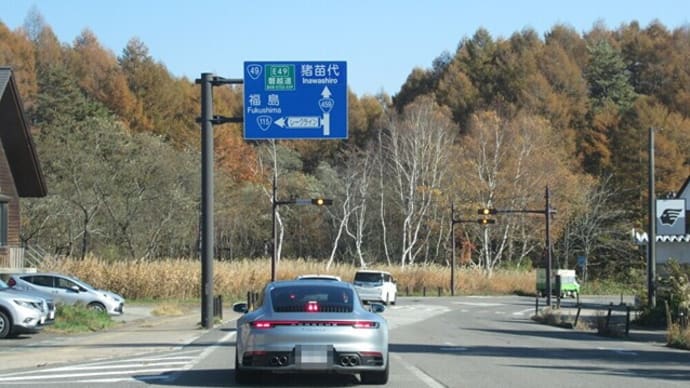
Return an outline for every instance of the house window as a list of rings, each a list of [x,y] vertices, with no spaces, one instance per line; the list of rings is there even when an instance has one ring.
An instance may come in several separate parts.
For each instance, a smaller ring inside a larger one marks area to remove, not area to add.
[[[6,246],[8,238],[8,202],[0,202],[0,246]]]

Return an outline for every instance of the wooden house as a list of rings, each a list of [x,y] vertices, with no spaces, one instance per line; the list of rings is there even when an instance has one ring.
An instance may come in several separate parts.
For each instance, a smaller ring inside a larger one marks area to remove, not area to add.
[[[657,200],[656,207],[656,229],[655,260],[657,264],[662,264],[670,259],[674,259],[681,263],[690,264],[690,210],[688,209],[690,201],[690,177],[688,177],[678,192],[673,194],[666,199]],[[649,239],[647,232],[641,232],[633,231],[633,237],[636,243],[646,248]],[[673,224],[673,228],[666,227]]]
[[[20,238],[20,198],[29,197],[44,197],[47,193],[47,189],[30,131],[29,124],[25,115],[16,82],[11,67],[0,67],[0,271],[12,272],[25,268],[24,257],[24,250]]]

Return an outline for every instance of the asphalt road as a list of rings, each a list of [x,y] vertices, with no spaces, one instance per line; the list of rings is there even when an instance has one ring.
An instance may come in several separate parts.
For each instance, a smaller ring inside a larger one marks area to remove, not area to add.
[[[391,374],[388,387],[604,387],[686,387],[690,382],[690,352],[667,348],[654,337],[608,338],[591,333],[538,324],[530,320],[536,306],[533,298],[509,296],[505,297],[452,297],[402,298],[383,313],[390,325]],[[98,334],[84,343],[81,337],[72,341],[50,342],[47,338],[25,345],[0,342],[0,386],[40,386],[63,387],[84,386],[127,387],[211,387],[234,386],[234,319],[230,315],[222,326],[210,330],[198,329],[196,315],[160,321],[143,318],[109,334]],[[361,386],[357,377],[330,375],[268,375],[255,385],[277,387],[328,387]],[[11,360],[28,358],[34,362],[22,364]],[[47,352],[62,355],[48,362]],[[65,350],[75,347],[82,358]],[[110,354],[113,348],[121,351]]]

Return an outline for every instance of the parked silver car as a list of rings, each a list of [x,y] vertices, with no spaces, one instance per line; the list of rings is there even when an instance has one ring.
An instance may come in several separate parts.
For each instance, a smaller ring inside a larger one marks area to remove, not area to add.
[[[48,293],[37,291],[31,291],[19,290],[14,288],[10,288],[7,283],[0,279],[0,293],[4,293],[22,296],[24,295],[34,297],[41,298],[45,300],[46,306],[45,310],[42,315],[41,321],[45,324],[50,324],[54,323],[56,314],[56,307],[52,295]]]
[[[74,277],[56,273],[28,273],[24,274],[15,274],[10,276],[7,282],[10,287],[21,290],[36,291],[46,292],[52,294],[56,303],[61,303],[70,305],[81,303],[90,308],[101,311],[106,312],[110,315],[119,315],[123,314],[125,301],[123,297],[112,292],[95,288],[87,283]]]
[[[38,332],[42,329],[47,309],[47,304],[44,299],[32,296],[6,292],[0,292],[0,338],[12,337],[24,333],[34,333]]]
[[[365,309],[352,285],[348,282],[316,280],[292,280],[269,283],[264,290],[260,307],[249,313],[247,303],[235,303],[233,311],[246,313],[237,320],[235,367],[235,380],[242,384],[250,382],[261,373],[299,373],[322,372],[359,375],[363,384],[386,384],[389,377],[388,334],[387,322],[379,313],[386,308],[381,304],[372,304],[369,310]]]

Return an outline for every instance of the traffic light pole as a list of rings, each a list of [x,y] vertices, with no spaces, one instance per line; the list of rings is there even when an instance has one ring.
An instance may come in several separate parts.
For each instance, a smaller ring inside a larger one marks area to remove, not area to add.
[[[551,307],[552,285],[551,279],[552,267],[552,254],[550,236],[550,226],[551,216],[556,213],[556,209],[551,209],[550,202],[550,193],[548,184],[545,189],[545,206],[544,210],[524,210],[500,209],[502,210],[485,208],[479,209],[479,213],[484,215],[504,213],[525,213],[544,214],[545,218],[546,240],[545,239],[546,251],[546,283],[547,305]]]
[[[277,213],[279,205],[286,205],[293,204],[302,205],[311,204],[319,206],[332,205],[332,199],[323,198],[301,199],[277,200],[276,195],[277,187],[276,176],[274,173],[272,183],[272,237],[273,245],[271,261],[271,280],[272,282],[276,280],[276,273],[278,252],[277,235]]]
[[[451,203],[451,230],[452,250],[451,267],[451,271],[450,288],[451,296],[455,296],[455,281],[456,251],[455,234],[454,232],[455,224],[462,223],[477,223],[485,225],[494,220],[482,219],[455,219],[454,209],[454,205],[455,204]]]
[[[272,184],[272,234],[273,246],[271,264],[271,280],[272,282],[276,280],[277,254],[277,221],[276,223],[277,216],[278,206],[283,205],[296,203],[296,200],[278,201],[276,198],[276,192],[277,188],[276,177],[274,173]]]

